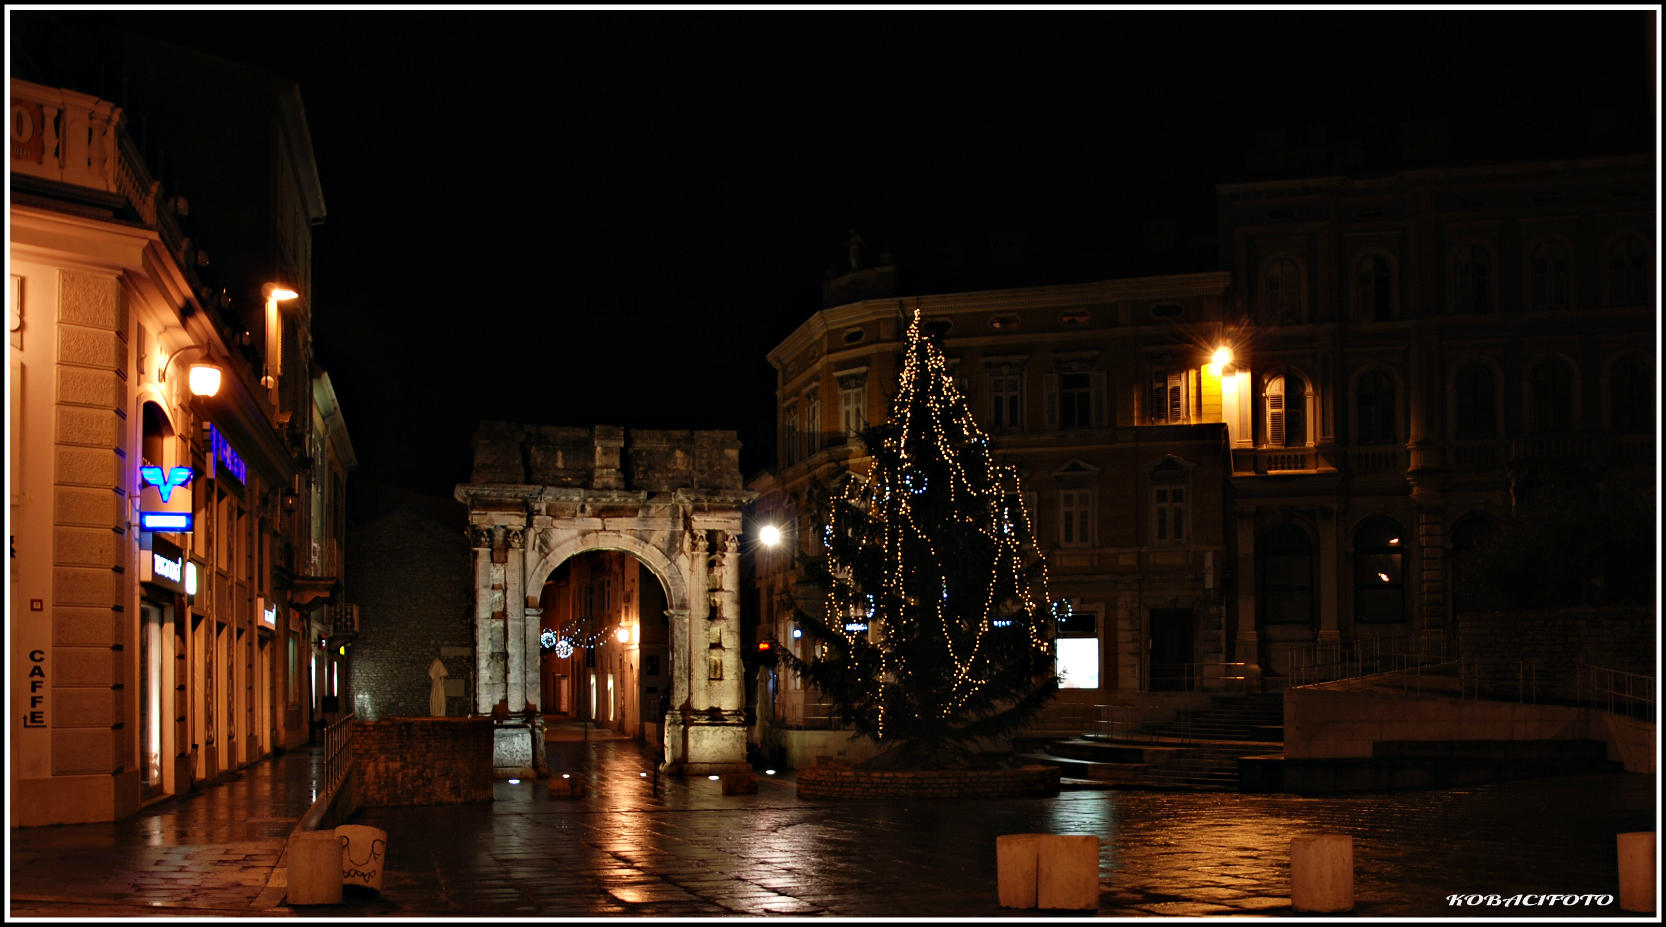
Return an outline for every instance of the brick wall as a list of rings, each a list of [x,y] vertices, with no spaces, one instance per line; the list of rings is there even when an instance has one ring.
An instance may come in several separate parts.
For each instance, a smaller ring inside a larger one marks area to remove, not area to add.
[[[800,798],[829,799],[866,799],[899,797],[922,798],[969,798],[1053,794],[1060,788],[1060,769],[1053,766],[1028,766],[1018,769],[984,770],[916,770],[896,771],[866,770],[827,765],[802,768],[797,772],[797,793]]]
[[[1507,695],[1530,684],[1540,697],[1573,698],[1576,694],[1575,666],[1584,665],[1644,674],[1651,674],[1656,637],[1654,610],[1645,606],[1591,606],[1543,612],[1491,612],[1460,615],[1458,621],[1459,653],[1467,660],[1476,661],[1483,692],[1490,688]],[[1523,670],[1519,661],[1536,664]]]
[[[493,724],[489,718],[395,718],[381,721],[355,723],[352,746],[358,769],[359,806],[427,805],[475,803],[492,801]]]
[[[427,672],[437,657],[448,670],[448,681],[464,681],[463,694],[447,698],[446,715],[461,716],[471,711],[469,680],[473,665],[473,623],[469,613],[471,582],[469,541],[464,533],[404,507],[387,513],[348,533],[348,599],[359,606],[360,630],[352,648],[353,707],[365,721],[389,716],[418,717],[430,715],[431,680]]]

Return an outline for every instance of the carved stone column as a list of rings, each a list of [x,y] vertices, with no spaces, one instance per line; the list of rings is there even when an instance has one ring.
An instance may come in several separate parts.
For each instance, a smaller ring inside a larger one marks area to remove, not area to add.
[[[494,656],[495,650],[492,629],[494,624],[492,603],[493,531],[489,526],[474,526],[470,530],[474,558],[475,574],[474,580],[476,652],[476,711],[483,714],[490,713],[494,704],[501,696],[502,683]]]
[[[505,616],[505,649],[508,669],[506,698],[510,712],[522,712],[527,706],[527,680],[528,658],[525,633],[524,556],[524,531],[521,525],[511,525],[506,530],[503,593]]]
[[[687,609],[667,609],[666,614],[670,621],[671,633],[669,666],[671,698],[670,709],[664,719],[663,747],[665,755],[665,769],[670,770],[680,769],[687,758],[686,741],[685,709],[688,703],[688,662],[689,613]]]
[[[1339,585],[1338,512],[1335,506],[1319,506],[1316,511],[1319,539],[1319,594],[1320,626],[1317,637],[1320,642],[1334,642],[1340,640],[1339,621]]]

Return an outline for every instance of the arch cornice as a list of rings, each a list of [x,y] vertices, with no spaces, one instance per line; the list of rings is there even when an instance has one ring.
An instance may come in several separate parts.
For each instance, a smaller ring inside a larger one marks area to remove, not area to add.
[[[629,532],[615,530],[581,529],[560,526],[550,528],[555,540],[553,547],[527,570],[527,589],[541,588],[544,581],[555,568],[574,555],[591,550],[616,550],[631,554],[648,567],[661,582],[667,594],[668,608],[687,610],[689,601],[687,586],[681,567],[661,549]],[[680,552],[675,560],[683,559]],[[680,540],[682,532],[676,532]]]

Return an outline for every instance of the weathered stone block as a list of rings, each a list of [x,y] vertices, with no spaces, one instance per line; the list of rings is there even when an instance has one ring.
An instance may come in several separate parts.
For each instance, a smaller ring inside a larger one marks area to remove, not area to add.
[[[1656,911],[1656,876],[1657,832],[1631,832],[1617,835],[1619,879],[1619,906],[1621,910],[1634,913],[1651,914]]]
[[[123,563],[125,538],[107,529],[89,528],[55,527],[53,531],[54,541],[53,559],[55,563],[63,565],[112,567]]]
[[[53,608],[53,643],[57,645],[78,646],[107,646],[123,643],[119,616],[123,614],[106,608],[85,608],[57,606]]]
[[[77,484],[85,486],[106,487],[114,488],[121,485],[120,458],[113,450],[97,450],[58,446],[55,450],[56,467],[55,482],[62,484]]]
[[[72,326],[59,326],[58,359],[60,363],[80,365],[110,369],[121,369],[125,364],[126,346],[113,330],[105,330]]]
[[[58,321],[119,331],[126,329],[126,306],[119,280],[113,276],[106,276],[67,270],[59,270],[59,292]]]
[[[52,774],[59,775],[109,774],[121,764],[116,758],[114,731],[108,728],[79,728],[75,729],[53,729],[52,734]]]
[[[55,504],[55,520],[57,524],[96,526],[110,528],[124,524],[125,520],[123,509],[124,496],[109,489],[87,489],[72,487],[57,487],[54,492]]]
[[[1045,834],[1014,834],[997,836],[998,897],[1000,906],[1009,908],[1030,909],[1037,907],[1037,870],[1041,842]]]
[[[333,830],[299,832],[291,838],[288,849],[288,874],[287,901],[291,905],[338,904],[342,898],[342,841]]]
[[[1332,834],[1293,838],[1291,845],[1291,863],[1292,907],[1296,912],[1331,913],[1351,911],[1354,906],[1354,878],[1352,836]]]
[[[122,602],[122,575],[107,568],[100,569],[69,567],[54,567],[54,605],[103,607],[107,609]]]
[[[116,658],[121,652],[112,650],[107,647],[62,647],[54,646],[53,651],[54,687],[93,686],[107,688],[111,685],[122,682]]]
[[[54,726],[59,728],[92,727],[107,729],[121,720],[119,691],[105,688],[55,688],[52,694]]]
[[[79,367],[59,366],[56,371],[56,401],[61,404],[78,405],[109,409],[124,408],[126,400],[126,383],[112,370],[100,370]]]
[[[113,409],[93,409],[65,406],[56,408],[56,443],[63,445],[79,445],[104,448],[125,448],[125,423]]]
[[[1099,862],[1100,840],[1097,835],[1045,835],[1039,844],[1037,870],[1037,907],[1050,910],[1096,910],[1099,904]]]

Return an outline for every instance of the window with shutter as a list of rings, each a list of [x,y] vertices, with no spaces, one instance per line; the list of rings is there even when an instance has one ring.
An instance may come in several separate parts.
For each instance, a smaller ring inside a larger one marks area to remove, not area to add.
[[[816,453],[819,449],[821,426],[821,408],[819,398],[819,390],[812,390],[807,394],[805,431],[808,455]]]
[[[841,390],[842,428],[847,437],[854,437],[865,425],[865,385]]]
[[[1277,377],[1268,382],[1266,390],[1267,424],[1267,444],[1272,447],[1284,447],[1286,439],[1285,426],[1286,413],[1285,406],[1285,382],[1283,377]]]
[[[1361,445],[1390,444],[1395,442],[1396,428],[1396,400],[1394,382],[1386,373],[1378,371],[1362,375],[1356,391],[1356,401],[1358,418],[1357,439]]]
[[[1089,375],[1091,393],[1090,400],[1090,413],[1089,418],[1093,427],[1103,427],[1107,424],[1108,411],[1106,398],[1105,375],[1104,371],[1093,371]]]
[[[1017,376],[1004,375],[991,377],[992,416],[991,427],[996,430],[1016,430],[1021,428],[1021,378]]]
[[[1067,429],[1091,427],[1092,418],[1092,405],[1091,401],[1092,377],[1087,373],[1067,373],[1061,375],[1058,393],[1060,428]]]
[[[1091,490],[1065,490],[1060,493],[1060,503],[1061,547],[1082,547],[1089,546],[1091,542]]]
[[[1643,305],[1650,301],[1652,274],[1648,273],[1649,251],[1640,236],[1628,235],[1617,240],[1608,249],[1608,303],[1612,306],[1628,306]]]

